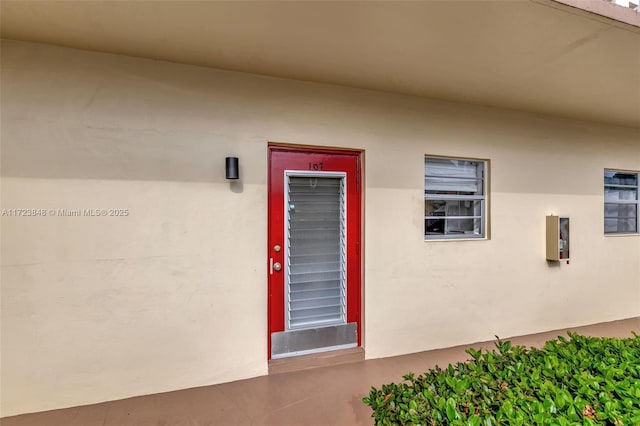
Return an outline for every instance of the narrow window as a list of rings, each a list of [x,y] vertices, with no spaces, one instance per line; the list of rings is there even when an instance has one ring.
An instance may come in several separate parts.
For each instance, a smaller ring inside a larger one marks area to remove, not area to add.
[[[483,238],[486,234],[486,183],[487,161],[455,158],[430,157],[426,155],[425,160],[425,239]]]
[[[613,234],[638,233],[639,225],[638,217],[639,205],[638,195],[639,183],[639,172],[620,171],[605,169],[604,174],[604,230],[605,234]]]

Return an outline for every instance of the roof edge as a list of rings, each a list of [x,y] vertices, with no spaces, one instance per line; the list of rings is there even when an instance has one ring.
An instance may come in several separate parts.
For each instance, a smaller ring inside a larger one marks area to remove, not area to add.
[[[624,27],[640,33],[640,14],[638,11],[615,4],[608,1],[602,0],[542,0],[546,2],[556,3],[574,8],[612,20],[627,25],[621,25]]]

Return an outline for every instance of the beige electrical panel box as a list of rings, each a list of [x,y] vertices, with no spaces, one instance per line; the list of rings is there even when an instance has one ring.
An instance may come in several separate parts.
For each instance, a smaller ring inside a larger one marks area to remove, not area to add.
[[[556,261],[565,261],[569,262],[570,256],[570,233],[569,218],[567,217],[553,216],[546,216],[546,256],[547,260]]]

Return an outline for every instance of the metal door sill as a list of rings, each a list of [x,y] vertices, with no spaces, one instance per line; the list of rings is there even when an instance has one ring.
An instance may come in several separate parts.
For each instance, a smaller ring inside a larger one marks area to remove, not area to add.
[[[270,375],[311,369],[363,361],[365,360],[363,347],[352,347],[347,349],[343,349],[327,348],[321,352],[315,351],[314,353],[303,355],[282,357],[269,361],[268,371]]]

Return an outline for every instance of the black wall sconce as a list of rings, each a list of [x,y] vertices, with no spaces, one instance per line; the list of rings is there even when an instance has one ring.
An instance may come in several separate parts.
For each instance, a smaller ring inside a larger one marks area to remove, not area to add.
[[[226,179],[235,180],[239,179],[239,161],[238,157],[225,157],[225,165]]]

